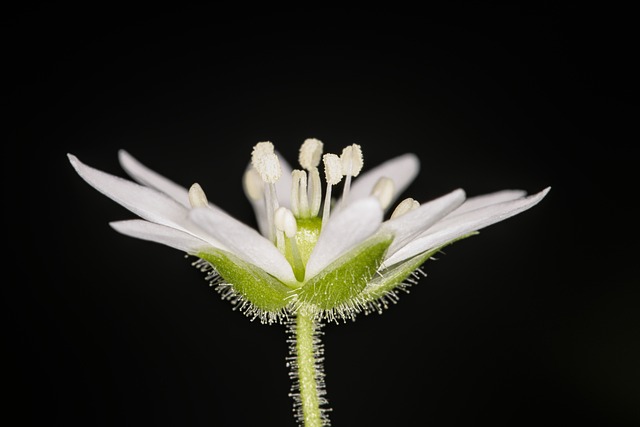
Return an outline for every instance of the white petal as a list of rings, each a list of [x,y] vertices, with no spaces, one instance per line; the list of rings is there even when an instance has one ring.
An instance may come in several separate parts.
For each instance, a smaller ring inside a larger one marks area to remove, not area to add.
[[[228,248],[230,252],[242,259],[258,267],[287,284],[294,284],[296,280],[291,267],[284,257],[270,241],[265,238],[252,228],[224,213],[207,207],[192,209],[189,216],[193,222],[201,227]]]
[[[266,213],[266,207],[264,198],[257,200],[250,200],[251,203],[254,210],[254,214],[256,218],[258,228],[260,232],[263,236],[267,236],[269,233],[269,226]]]
[[[549,187],[534,195],[486,206],[459,215],[447,217],[429,229],[385,260],[384,265],[388,267],[394,264],[439,246],[470,233],[511,217],[532,207],[545,197],[550,189]]]
[[[526,192],[522,190],[504,190],[496,192],[469,198],[459,207],[452,212],[451,212],[450,216],[456,215],[494,204],[508,201],[518,199],[525,196]]]
[[[311,254],[306,267],[305,280],[309,279],[317,274],[329,264],[373,234],[382,222],[383,212],[379,202],[375,197],[369,197],[349,204],[343,209],[335,213],[323,227],[319,239]]]
[[[167,195],[189,209],[190,207],[188,196],[188,190],[145,166],[127,152],[121,149],[118,153],[119,160],[122,167],[134,180],[144,185],[155,189]]]
[[[413,154],[409,153],[391,159],[368,171],[360,174],[358,178],[354,180],[350,190],[348,203],[370,196],[372,189],[381,177],[386,177],[392,179],[394,183],[396,191],[391,203],[401,195],[418,174],[420,167],[419,158]]]
[[[98,170],[88,166],[79,161],[75,156],[69,154],[68,158],[77,172],[82,178],[96,189],[139,216],[146,220],[186,231],[189,226],[187,219],[187,209],[168,196],[155,190]]]
[[[199,238],[193,236],[177,229],[157,224],[142,220],[126,220],[122,221],[111,222],[110,224],[116,231],[129,236],[166,245],[185,252],[194,255],[211,247],[212,245]],[[225,249],[221,247],[218,249]]]
[[[381,228],[380,232],[391,231],[394,235],[394,239],[387,253],[388,257],[404,246],[410,240],[422,233],[435,224],[463,203],[465,199],[465,192],[461,189],[457,189],[441,197],[421,205],[421,206],[399,217],[386,221]]]

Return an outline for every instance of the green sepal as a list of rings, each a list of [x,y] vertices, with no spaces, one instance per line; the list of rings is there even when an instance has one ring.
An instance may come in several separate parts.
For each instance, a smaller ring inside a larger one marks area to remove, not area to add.
[[[291,296],[291,289],[280,281],[256,266],[246,262],[234,255],[225,251],[215,250],[208,252],[201,252],[197,256],[211,263],[226,283],[230,284],[235,292],[255,307],[265,312],[278,313],[289,303]]]
[[[383,297],[386,294],[402,283],[417,269],[425,262],[445,247],[465,238],[478,234],[478,232],[473,232],[448,242],[436,248],[421,254],[383,270],[377,275],[373,279],[366,287],[363,291],[360,296],[362,303],[367,303]]]
[[[299,288],[296,292],[298,296],[298,302],[314,306],[321,310],[328,310],[345,305],[349,305],[362,291],[374,275],[383,260],[387,250],[393,240],[393,236],[386,235],[370,238],[329,265],[317,275],[306,282],[303,287]]]

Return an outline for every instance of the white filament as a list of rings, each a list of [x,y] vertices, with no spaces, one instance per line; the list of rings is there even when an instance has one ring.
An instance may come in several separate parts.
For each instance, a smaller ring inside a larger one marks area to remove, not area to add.
[[[342,163],[339,157],[334,154],[324,154],[323,159],[325,170],[325,178],[327,182],[322,218],[322,222],[324,225],[329,218],[330,214],[331,198],[332,186],[339,183],[342,179],[343,174],[342,171]]]
[[[310,207],[309,216],[314,217],[318,215],[322,201],[322,194],[321,181],[318,169],[317,168],[313,168],[309,170],[308,185],[308,195],[310,202]]]

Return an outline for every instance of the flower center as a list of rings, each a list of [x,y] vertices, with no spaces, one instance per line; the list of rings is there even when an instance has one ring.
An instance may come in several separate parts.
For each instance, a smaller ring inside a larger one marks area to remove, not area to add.
[[[340,156],[333,154],[323,154],[323,143],[317,139],[311,138],[304,141],[299,151],[299,162],[302,169],[293,170],[291,174],[291,194],[289,206],[281,206],[276,190],[276,183],[281,179],[282,169],[278,157],[271,142],[260,142],[254,146],[251,158],[251,166],[246,171],[243,178],[243,184],[246,195],[256,206],[262,233],[274,243],[290,264],[298,281],[303,282],[305,278],[305,267],[320,235],[324,224],[328,221],[332,210],[332,187],[344,181],[340,205],[346,206],[349,196],[352,177],[357,177],[362,169],[363,161],[361,147],[356,144],[345,147]],[[394,198],[396,191],[394,181],[383,176],[375,185],[371,194],[379,200],[383,209],[387,208]],[[402,209],[395,211],[392,217],[401,215],[416,207],[414,203],[407,203],[402,204]],[[324,166],[324,176],[326,184],[324,198],[318,167],[322,159]],[[203,203],[199,195],[195,194],[193,203],[199,204]]]
[[[297,232],[290,238],[285,239],[284,244],[284,249],[283,254],[292,267],[297,280],[303,282],[305,274],[305,267],[314,248],[320,234],[322,224],[321,219],[317,217],[311,218],[296,218]]]

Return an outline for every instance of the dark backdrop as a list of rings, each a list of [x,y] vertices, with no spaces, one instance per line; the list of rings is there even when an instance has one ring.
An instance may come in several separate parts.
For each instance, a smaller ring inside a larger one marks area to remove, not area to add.
[[[254,143],[269,139],[293,163],[300,143],[307,137],[318,137],[333,153],[354,142],[363,145],[366,168],[408,151],[422,159],[422,171],[406,195],[425,201],[461,186],[472,196],[505,188],[521,188],[533,193],[552,185],[551,194],[537,207],[454,246],[424,269],[429,275],[382,315],[360,316],[355,322],[325,327],[327,389],[333,425],[529,426],[538,425],[637,425],[639,394],[638,291],[632,221],[639,213],[630,201],[634,187],[632,137],[621,131],[632,115],[624,107],[631,55],[625,11],[576,8],[461,5],[455,8],[393,14],[382,9],[371,16],[358,9],[265,11],[233,15],[211,9],[78,9],[36,6],[4,15],[5,70],[9,70],[10,138],[4,150],[6,245],[3,303],[8,401],[25,425],[78,426],[293,426],[284,327],[250,322],[209,288],[202,275],[176,250],[118,235],[106,223],[133,215],[87,186],[73,171],[65,156],[68,151],[94,167],[122,176],[116,152],[122,147],[151,167],[186,187],[198,180],[212,201],[251,225],[255,223],[239,182]]]

